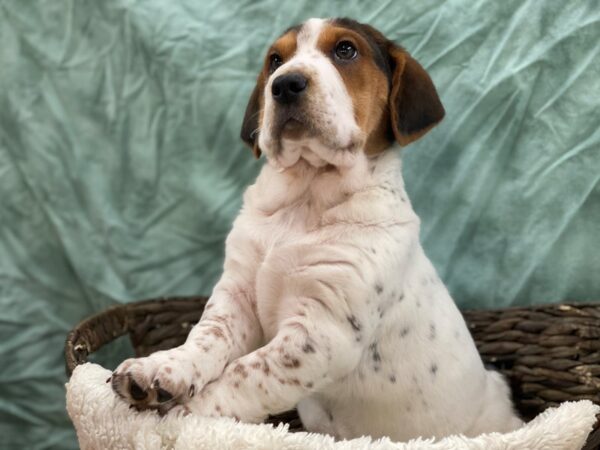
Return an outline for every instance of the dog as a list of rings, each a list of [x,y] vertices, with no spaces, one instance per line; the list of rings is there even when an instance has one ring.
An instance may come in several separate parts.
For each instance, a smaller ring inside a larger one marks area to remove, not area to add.
[[[402,441],[420,436],[438,438],[458,432],[471,437],[485,432],[508,432],[523,424],[513,409],[508,386],[499,373],[485,369],[464,320],[419,242],[419,221],[404,189],[399,152],[391,148],[397,142],[401,147],[421,138],[446,115],[430,76],[417,61],[371,26],[343,19],[312,19],[283,33],[269,49],[246,110],[240,135],[258,157],[265,153],[267,163],[244,195],[244,204],[227,239],[223,276],[215,287],[200,320],[182,346],[122,362],[110,378],[114,391],[137,409],[157,409],[160,413],[234,417],[242,422],[258,423],[271,415],[297,407],[305,429],[345,439],[366,435]]]

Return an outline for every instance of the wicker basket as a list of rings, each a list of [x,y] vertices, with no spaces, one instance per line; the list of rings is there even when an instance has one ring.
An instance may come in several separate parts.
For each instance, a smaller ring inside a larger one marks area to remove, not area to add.
[[[561,304],[499,310],[467,311],[463,313],[485,363],[493,365],[506,375],[510,381],[516,407],[524,418],[531,418],[546,408],[564,401],[588,399],[600,405],[600,305],[586,304],[571,305]],[[180,297],[151,300],[113,307],[81,322],[68,335],[65,346],[66,369],[68,377],[77,365],[84,363],[90,354],[122,335],[128,334],[138,357],[182,344],[191,328],[199,319],[207,299],[203,297],[184,298]],[[269,418],[270,423],[289,423],[291,431],[303,430],[295,410]],[[584,449],[588,450],[600,448],[600,428],[598,422]]]

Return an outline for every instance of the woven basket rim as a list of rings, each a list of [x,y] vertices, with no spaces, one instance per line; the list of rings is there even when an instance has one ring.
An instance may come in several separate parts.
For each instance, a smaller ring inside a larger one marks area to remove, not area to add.
[[[86,362],[90,354],[119,337],[129,334],[131,340],[136,331],[135,327],[140,325],[140,317],[155,313],[175,312],[179,309],[184,312],[195,311],[197,305],[205,304],[208,299],[206,295],[192,295],[188,296],[164,296],[122,303],[111,306],[82,320],[68,333],[64,346],[67,378],[71,375],[75,367]],[[600,303],[588,302],[558,302],[560,303],[541,304],[522,306],[512,306],[505,308],[475,309],[466,309],[461,311],[469,328],[480,327],[481,317],[484,317],[484,322],[488,321],[488,312],[490,317],[522,311],[525,316],[529,313],[543,313],[560,319],[561,315],[567,316],[569,311],[575,311],[569,316],[597,321],[600,328]],[[271,418],[268,422],[274,424],[284,421],[290,424],[290,430],[298,431],[302,429],[297,423],[297,416],[291,411]],[[600,449],[600,422],[597,422],[583,450]],[[182,308],[171,308],[177,305],[186,305]],[[475,315],[481,316],[476,320]],[[514,316],[509,320],[516,320]]]

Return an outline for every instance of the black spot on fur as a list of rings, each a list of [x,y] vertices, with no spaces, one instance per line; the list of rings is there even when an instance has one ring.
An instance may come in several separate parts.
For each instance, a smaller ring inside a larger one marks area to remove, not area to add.
[[[437,364],[433,363],[435,364],[432,364],[430,368],[430,372],[435,376],[438,370],[438,368]]]
[[[400,332],[400,337],[404,337],[409,333],[410,329],[408,326],[403,327]]]
[[[351,326],[355,332],[360,332],[361,330],[361,326],[356,317],[352,315],[353,316],[348,316],[347,319]]]
[[[381,361],[381,356],[379,352],[377,347],[377,343],[372,343],[369,348],[372,354],[372,358],[375,364],[379,364]]]
[[[396,379],[395,374],[394,376],[393,374],[389,376],[389,379],[391,383],[396,383]]]
[[[306,343],[303,347],[302,350],[306,353],[315,353],[315,349],[314,348],[310,343]]]
[[[383,291],[383,286],[379,283],[378,282],[375,286],[375,290],[377,294],[381,294]]]
[[[402,302],[400,301],[404,300],[405,296],[404,293],[401,293],[398,297],[398,302]]]

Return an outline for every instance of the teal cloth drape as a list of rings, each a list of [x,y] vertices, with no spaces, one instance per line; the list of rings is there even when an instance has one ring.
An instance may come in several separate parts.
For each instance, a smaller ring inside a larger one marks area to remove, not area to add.
[[[534,0],[360,1],[72,0],[0,0],[0,449],[76,449],[76,441],[64,409],[62,345],[67,331],[79,320],[114,303],[161,295],[209,293],[221,270],[224,239],[239,208],[243,191],[260,167],[237,137],[244,108],[267,45],[284,29],[311,16],[348,16],[373,24],[408,49],[427,68],[438,87],[447,112],[445,121],[425,138],[404,150],[406,187],[422,220],[422,241],[439,272],[460,306],[484,308],[543,302],[600,300],[600,1],[539,2]],[[109,368],[127,351],[124,344],[103,356]]]

